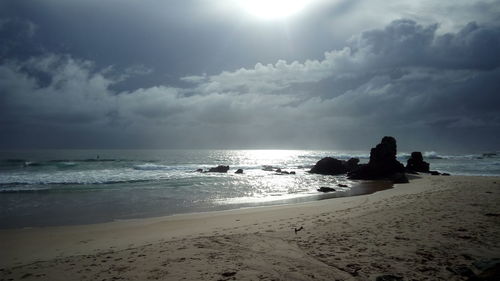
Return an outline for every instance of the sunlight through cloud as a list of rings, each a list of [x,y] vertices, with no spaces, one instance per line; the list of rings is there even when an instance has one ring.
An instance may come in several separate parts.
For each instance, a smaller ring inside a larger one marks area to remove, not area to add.
[[[240,0],[240,4],[245,11],[252,15],[256,17],[264,20],[268,20],[281,19],[298,13],[304,9],[312,0]]]

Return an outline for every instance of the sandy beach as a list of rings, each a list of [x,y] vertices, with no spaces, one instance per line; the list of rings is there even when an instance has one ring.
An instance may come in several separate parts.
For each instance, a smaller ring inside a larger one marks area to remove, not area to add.
[[[133,220],[91,225],[6,230],[0,231],[0,280],[490,280],[486,279],[469,279],[476,275],[485,276],[489,268],[500,262],[500,177],[433,176],[412,178],[410,184],[397,184],[394,188],[368,195],[324,200],[308,203]]]

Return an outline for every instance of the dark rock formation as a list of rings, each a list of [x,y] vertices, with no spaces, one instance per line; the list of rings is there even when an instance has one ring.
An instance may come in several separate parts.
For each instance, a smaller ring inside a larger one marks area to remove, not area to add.
[[[274,169],[272,166],[264,165],[262,170],[267,171],[273,171]]]
[[[344,184],[337,184],[338,187],[348,187],[348,185]]]
[[[315,166],[310,170],[310,173],[320,174],[327,175],[337,175],[346,173],[347,171],[346,167],[344,165],[343,161],[330,157],[325,157],[317,162]]]
[[[349,173],[359,168],[359,161],[361,161],[357,158],[351,158],[345,162],[344,165]]]
[[[336,159],[331,157],[325,157],[317,162],[310,171],[310,173],[320,174],[327,175],[335,175],[344,174],[348,172],[356,170],[358,168],[359,158],[352,158],[347,161],[341,160]]]
[[[318,189],[316,190],[320,192],[326,192],[324,193],[328,192],[332,192],[337,191],[333,188],[329,187],[321,187]]]
[[[403,182],[405,177],[405,166],[396,160],[397,147],[395,138],[386,135],[377,146],[371,149],[369,163],[364,165],[360,165],[358,169],[348,174],[350,179],[363,179],[367,180],[378,179],[391,178],[398,174],[402,174],[397,177],[398,181]]]
[[[238,170],[234,173],[237,174],[243,174],[243,169],[236,169]]]
[[[406,169],[409,171],[414,172],[420,172],[429,173],[429,163],[424,161],[423,157],[421,152],[412,152],[410,157],[407,161]]]
[[[297,173],[294,171],[290,171],[290,174],[295,175]]]
[[[196,172],[203,172],[203,169],[199,168],[201,169],[197,169]]]
[[[311,169],[309,172],[314,174],[329,175],[339,175],[354,171],[359,168],[358,162],[359,164],[359,158],[352,158],[346,161],[337,159],[330,157],[325,157],[317,162]]]
[[[228,169],[229,171],[229,166],[219,165],[219,166],[212,168],[211,168],[207,171],[209,172],[226,173],[227,173]]]

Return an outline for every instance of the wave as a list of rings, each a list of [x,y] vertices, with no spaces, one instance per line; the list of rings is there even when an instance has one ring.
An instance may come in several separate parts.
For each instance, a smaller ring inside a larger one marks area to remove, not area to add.
[[[152,182],[157,180],[149,179],[131,179],[127,180],[111,180],[105,181],[83,182],[78,181],[68,182],[47,181],[31,182],[18,182],[0,183],[0,193],[10,192],[27,191],[36,191],[52,189],[58,189],[56,188],[51,188],[51,186],[87,186],[122,184],[135,183],[148,182]]]
[[[82,160],[78,160],[78,161],[85,162],[115,162],[124,161],[126,160],[118,159],[86,159]]]
[[[402,152],[403,153],[398,153],[397,156],[397,158],[403,159],[407,159],[410,158],[411,154],[410,153],[406,153]]]
[[[500,152],[490,152],[474,154],[457,154],[455,155],[441,154],[433,150],[421,152],[424,159],[441,160],[479,159],[483,159],[500,158]],[[320,159],[327,156],[333,157],[339,159],[347,159],[351,158],[368,159],[370,158],[370,154],[356,153],[346,153],[332,152],[324,154],[303,155],[299,155],[298,158],[316,160]],[[406,160],[411,157],[411,153],[405,152],[400,152],[397,154],[397,158]]]
[[[491,152],[476,154],[472,154],[450,155],[443,155],[439,154],[434,151],[430,151],[428,152],[424,152],[423,154],[424,158],[433,159],[445,159],[458,160],[462,159],[466,160],[479,159],[491,159],[500,158],[500,153],[496,152]]]
[[[149,163],[144,163],[146,164],[141,164],[135,165],[134,164],[133,169],[138,170],[143,170],[147,171],[156,170],[170,170],[174,168],[174,167],[166,165],[162,165]]]
[[[334,154],[334,157],[340,159],[348,159],[352,158],[365,159],[369,159],[370,157],[370,155],[368,154]]]
[[[25,164],[36,165],[44,165],[42,164],[48,165],[56,163],[60,163],[71,162],[75,163],[86,162],[125,162],[136,161],[138,160],[120,159],[116,159],[112,158],[106,159],[105,158],[101,159],[55,159],[39,161],[40,160],[24,159],[0,159],[0,164],[5,165],[21,165]],[[144,160],[150,162],[155,162],[159,160]]]
[[[304,159],[319,160],[325,157],[333,157],[339,159],[347,159],[354,158],[365,159],[369,159],[370,155],[369,154],[357,153],[337,153],[333,152],[331,153],[327,153],[319,155],[299,155],[298,158]]]
[[[127,161],[129,160],[123,159],[119,159],[107,158],[109,159],[103,158],[91,158],[87,159],[56,159],[46,161],[48,162],[116,162]]]
[[[423,157],[429,159],[443,159],[445,158],[434,151],[427,151],[423,153]]]
[[[433,151],[426,151],[422,153],[422,155],[424,159],[435,160],[462,160],[460,159],[467,160],[479,159],[488,158],[494,158],[498,157],[496,153],[471,154],[446,155]],[[397,157],[401,159],[407,159],[411,157],[411,153],[402,152],[397,154]]]
[[[113,158],[108,159],[102,158],[104,159],[100,159],[94,158],[96,159],[57,159],[49,160],[41,163],[62,163],[71,162],[76,163],[95,162],[119,162],[130,161],[132,160],[122,159],[111,159]]]
[[[25,186],[15,187],[5,188],[1,188],[1,184],[0,187],[0,194],[13,193],[29,193],[44,192],[48,192],[52,190],[54,189],[48,186],[40,187]]]
[[[24,163],[24,167],[31,167],[29,166],[36,167],[48,166],[67,167],[72,167],[78,165],[75,161],[57,161],[39,162],[35,162],[27,161]]]
[[[37,170],[46,168],[53,169],[53,168],[60,169],[70,169],[75,167],[80,166],[88,168],[98,164],[102,167],[112,167],[120,164],[118,163],[135,162],[138,160],[114,159],[57,159],[41,161],[37,160],[19,159],[0,159],[0,169],[5,170],[33,169],[37,169]],[[147,162],[154,162],[158,160],[152,160]]]
[[[189,172],[193,172],[199,169],[207,169],[218,165],[214,164],[212,165],[200,164],[196,164],[174,165],[155,164],[151,163],[141,163],[143,164],[138,164],[131,167],[135,170],[144,171],[168,171]],[[253,166],[230,165],[232,169],[243,168],[243,169],[253,167]]]
[[[22,159],[5,159],[1,160],[1,162],[8,163],[23,163],[27,161],[28,160]]]
[[[426,159],[444,159],[447,157],[445,156],[440,155],[434,151],[426,151],[422,153],[423,158]],[[408,159],[411,157],[411,153],[403,152],[401,152],[397,154],[397,158],[404,159]]]

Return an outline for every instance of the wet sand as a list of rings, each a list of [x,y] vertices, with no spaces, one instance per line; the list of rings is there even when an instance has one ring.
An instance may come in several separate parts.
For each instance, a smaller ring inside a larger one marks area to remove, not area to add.
[[[500,177],[423,176],[406,184],[397,184],[394,188],[367,195],[339,198],[289,205],[122,221],[95,225],[38,228],[0,231],[0,280],[375,280],[383,277],[404,280],[465,280],[498,262],[500,257]]]

